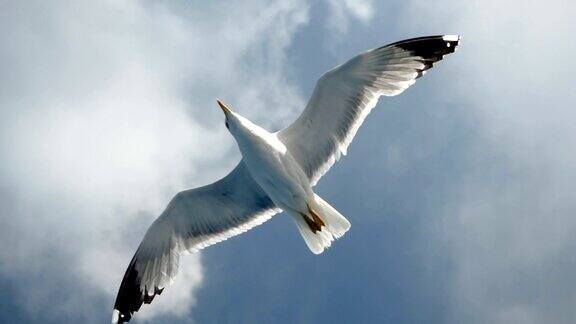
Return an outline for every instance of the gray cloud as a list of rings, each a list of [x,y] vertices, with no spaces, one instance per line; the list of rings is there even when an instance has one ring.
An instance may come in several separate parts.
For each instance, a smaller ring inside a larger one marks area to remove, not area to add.
[[[576,227],[574,194],[576,190],[576,153],[571,148],[576,137],[573,121],[576,117],[572,104],[575,100],[572,77],[576,70],[573,64],[565,64],[565,58],[576,54],[576,45],[569,40],[573,33],[572,22],[576,6],[569,1],[537,2],[507,2],[489,1],[473,4],[454,1],[442,1],[431,8],[414,1],[406,7],[403,19],[412,18],[412,30],[420,32],[434,30],[463,33],[464,37],[460,51],[453,58],[458,68],[451,71],[452,87],[445,89],[446,97],[459,98],[459,108],[474,120],[476,134],[467,149],[462,151],[460,162],[467,172],[455,178],[442,217],[431,225],[441,245],[449,247],[454,268],[452,287],[451,312],[454,323],[570,323],[576,316],[574,305],[576,286],[572,281],[576,258],[575,241]]]
[[[370,22],[374,15],[374,6],[372,0],[347,0],[343,1],[327,1],[327,3],[330,13],[328,17],[327,26],[326,26],[333,35],[342,37],[348,30],[351,20],[356,20],[363,24],[366,24]]]
[[[574,317],[575,286],[571,279],[575,269],[574,172],[573,81],[574,68],[569,59],[576,51],[571,28],[576,6],[566,1],[464,3],[446,0],[432,6],[414,0],[403,5],[365,2],[369,15],[348,8],[351,3],[316,5],[319,25],[309,22],[307,5],[293,0],[270,6],[263,2],[220,4],[158,3],[82,4],[32,2],[4,5],[0,19],[0,85],[0,151],[4,157],[0,175],[0,275],[16,292],[12,300],[36,321],[79,315],[82,322],[108,321],[108,311],[124,267],[147,226],[174,192],[211,181],[226,173],[238,158],[231,138],[227,136],[213,98],[220,97],[258,122],[275,129],[289,121],[304,105],[296,83],[308,94],[320,73],[362,50],[404,37],[450,32],[464,34],[461,49],[400,97],[384,100],[362,128],[348,155],[316,189],[353,221],[351,233],[320,259],[308,255],[296,231],[281,217],[229,244],[224,244],[203,255],[210,261],[203,264],[198,256],[186,256],[179,282],[140,315],[148,319],[183,317],[197,301],[194,318],[211,322],[216,317],[225,321],[273,319],[278,322],[355,320],[399,322],[508,323],[569,323]],[[351,11],[339,16],[332,6]],[[290,49],[295,34],[302,43]],[[203,298],[195,301],[200,286]]]
[[[260,1],[202,5],[175,2],[169,5],[153,2],[77,3],[29,1],[2,5],[0,60],[1,153],[4,158],[0,174],[2,206],[0,221],[0,274],[19,283],[16,298],[32,318],[57,319],[74,317],[84,322],[99,322],[110,317],[108,311],[125,267],[148,225],[175,192],[214,180],[226,173],[238,159],[214,102],[218,96],[256,120],[266,118],[270,127],[301,106],[301,99],[284,74],[284,51],[296,29],[307,21],[307,6],[294,0],[270,6]],[[184,257],[177,285],[170,289],[150,307],[144,308],[139,317],[148,320],[161,314],[187,315],[195,301],[195,292],[203,278],[200,255]]]

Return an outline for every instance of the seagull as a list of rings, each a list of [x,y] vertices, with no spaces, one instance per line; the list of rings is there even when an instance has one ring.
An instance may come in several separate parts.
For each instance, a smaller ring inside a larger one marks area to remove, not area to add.
[[[346,155],[347,149],[363,121],[381,96],[394,96],[404,91],[445,55],[455,52],[461,37],[457,35],[440,35],[408,39],[367,51],[330,70],[319,79],[311,97],[301,115],[289,127],[277,132],[270,132],[248,120],[217,99],[217,103],[225,115],[225,125],[237,143],[243,158],[227,176],[209,185],[183,191],[175,195],[161,215],[152,223],[128,266],[119,289],[112,316],[112,323],[127,323],[144,302],[148,304],[172,282],[177,272],[181,254],[194,252],[242,233],[268,220],[274,215],[283,211],[293,219],[308,248],[315,254],[320,254],[350,229],[350,222],[327,202],[314,192],[313,188],[319,180],[342,155]]]

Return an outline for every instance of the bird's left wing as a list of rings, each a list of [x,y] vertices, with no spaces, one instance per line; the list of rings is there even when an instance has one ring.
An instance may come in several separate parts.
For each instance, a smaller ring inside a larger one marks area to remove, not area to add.
[[[143,303],[150,303],[156,295],[161,293],[165,286],[171,283],[178,270],[179,258],[182,252],[193,252],[244,232],[264,222],[280,211],[252,178],[242,161],[232,172],[222,179],[210,185],[178,193],[171,201],[163,213],[153,222],[129,265],[121,284],[114,307],[112,323],[123,323],[129,321],[133,313],[139,310]]]
[[[279,138],[288,148],[308,176],[313,186],[341,155],[345,155],[348,146],[365,118],[381,96],[394,96],[404,91],[446,54],[454,52],[459,42],[459,35],[441,35],[409,39],[374,49],[359,55],[329,71],[320,78],[304,111],[291,125],[278,133]]]

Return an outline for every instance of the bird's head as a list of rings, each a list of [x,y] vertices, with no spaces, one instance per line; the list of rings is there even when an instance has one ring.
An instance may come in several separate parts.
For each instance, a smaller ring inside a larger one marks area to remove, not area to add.
[[[238,117],[239,117],[239,115],[231,110],[229,107],[220,100],[216,100],[219,106],[222,110],[225,116],[225,125],[228,130],[232,133],[242,124]]]
[[[221,100],[217,100],[218,105],[222,110],[225,116],[225,124],[227,128],[239,144],[247,139],[255,137],[264,137],[270,134],[270,133],[261,127],[255,124],[248,119],[242,116],[238,113],[233,111],[225,104]]]
[[[224,122],[230,133],[238,141],[240,137],[244,137],[252,132],[252,130],[255,126],[247,119],[231,109],[224,103],[220,100],[216,100],[216,101],[224,113],[225,118]]]
[[[225,116],[225,126],[233,136],[237,138],[237,135],[241,134],[250,133],[257,127],[250,121],[244,117],[237,113],[233,111],[225,104],[221,100],[217,100],[218,105],[222,110]]]

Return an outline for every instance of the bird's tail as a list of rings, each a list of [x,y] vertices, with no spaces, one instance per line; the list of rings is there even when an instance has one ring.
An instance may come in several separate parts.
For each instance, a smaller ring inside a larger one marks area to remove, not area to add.
[[[335,209],[315,193],[314,199],[308,202],[308,209],[307,213],[301,213],[289,210],[288,212],[294,219],[302,236],[310,250],[315,254],[320,254],[327,248],[331,246],[332,241],[339,238],[345,234],[351,226],[350,222]]]

